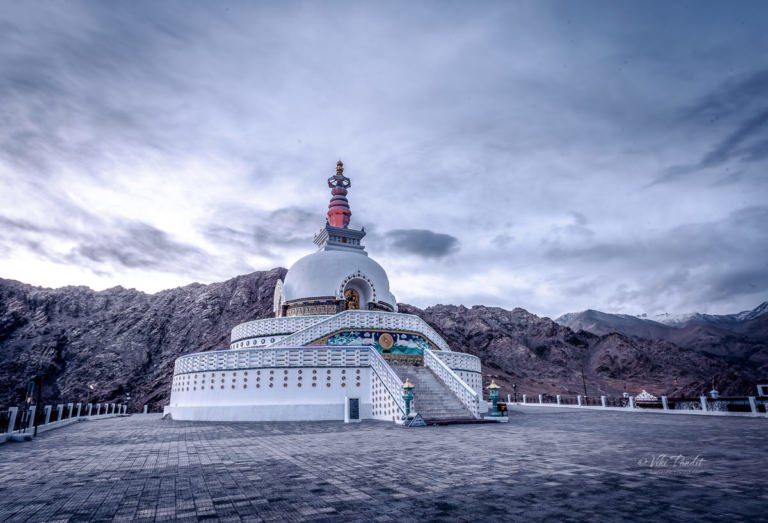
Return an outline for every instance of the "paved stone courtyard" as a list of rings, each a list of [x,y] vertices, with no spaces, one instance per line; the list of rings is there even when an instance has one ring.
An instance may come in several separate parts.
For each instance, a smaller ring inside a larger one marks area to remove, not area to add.
[[[405,429],[379,421],[347,426],[341,423],[201,423],[168,421],[152,415],[83,422],[41,435],[32,443],[10,443],[0,446],[0,521],[155,521],[172,519],[241,521],[414,521],[419,520],[496,521],[768,521],[767,419],[733,418],[527,408],[512,410],[509,424],[447,426]]]

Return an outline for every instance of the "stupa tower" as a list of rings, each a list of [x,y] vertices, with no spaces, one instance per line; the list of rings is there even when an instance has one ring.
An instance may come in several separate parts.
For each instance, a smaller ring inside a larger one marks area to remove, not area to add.
[[[336,174],[327,180],[331,193],[331,198],[329,202],[325,227],[315,236],[314,243],[322,250],[341,250],[352,251],[367,255],[361,243],[361,239],[365,236],[365,229],[358,230],[349,228],[350,219],[352,214],[347,197],[348,190],[351,186],[351,180],[344,175],[344,165],[340,159],[336,165]]]
[[[347,228],[352,214],[346,197],[347,193],[347,189],[351,187],[351,180],[343,174],[344,170],[343,163],[339,160],[336,166],[336,174],[328,179],[328,185],[331,189],[332,196],[328,208],[327,216],[328,222],[332,227],[341,228]]]

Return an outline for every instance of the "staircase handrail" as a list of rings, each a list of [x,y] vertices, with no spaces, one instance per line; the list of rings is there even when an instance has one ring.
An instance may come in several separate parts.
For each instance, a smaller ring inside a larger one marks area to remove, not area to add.
[[[405,403],[401,393],[399,392],[403,390],[403,382],[379,352],[373,347],[369,347],[369,364],[372,370],[377,376],[387,392],[394,402],[400,412],[405,416]]]
[[[475,419],[480,419],[479,395],[439,358],[430,349],[424,349],[424,365],[433,371],[438,378],[454,393],[461,402],[470,412]]]

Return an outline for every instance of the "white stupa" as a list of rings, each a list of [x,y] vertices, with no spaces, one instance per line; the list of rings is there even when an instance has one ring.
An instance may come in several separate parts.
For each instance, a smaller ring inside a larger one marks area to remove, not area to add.
[[[196,353],[176,359],[170,404],[165,413],[178,420],[272,421],[381,419],[402,423],[406,413],[403,383],[408,378],[414,385],[412,410],[428,420],[477,419],[483,410],[480,360],[475,356],[452,351],[443,338],[418,316],[399,313],[385,270],[367,254],[361,242],[366,232],[349,228],[351,213],[346,195],[351,184],[339,160],[335,175],[327,179],[332,195],[325,225],[313,239],[319,250],[296,261],[282,281],[278,281],[274,295],[274,318],[257,320],[238,325],[232,330],[230,350]]]

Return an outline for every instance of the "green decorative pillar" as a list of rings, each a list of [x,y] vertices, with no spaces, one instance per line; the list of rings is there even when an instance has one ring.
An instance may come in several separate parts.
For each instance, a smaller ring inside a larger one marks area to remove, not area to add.
[[[497,403],[498,403],[500,391],[500,386],[496,384],[494,379],[492,379],[491,384],[487,386],[489,397],[491,404],[491,416],[500,416],[501,414],[498,409]]]
[[[415,387],[413,383],[411,383],[408,377],[403,385],[403,398],[405,402],[405,419],[408,419],[410,416],[411,403],[414,397],[412,391]]]

